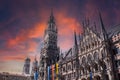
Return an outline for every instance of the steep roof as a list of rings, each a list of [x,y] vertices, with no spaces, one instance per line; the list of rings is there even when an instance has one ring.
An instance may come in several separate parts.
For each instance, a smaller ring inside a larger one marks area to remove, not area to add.
[[[114,26],[112,26],[114,27],[110,29],[109,34],[109,38],[111,38],[113,36],[118,35],[116,34],[120,33],[120,24]]]

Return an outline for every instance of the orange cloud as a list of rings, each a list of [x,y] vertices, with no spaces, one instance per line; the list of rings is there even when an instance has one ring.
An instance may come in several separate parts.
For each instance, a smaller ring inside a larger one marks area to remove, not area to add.
[[[47,25],[47,21],[49,16],[47,17],[41,17],[46,19],[43,19],[43,21],[36,23],[33,27],[26,30],[24,30],[22,29],[19,34],[20,35],[18,35],[14,38],[9,39],[7,43],[8,48],[9,47],[16,46],[16,47],[18,46],[24,51],[22,52],[26,52],[26,54],[25,55],[21,55],[20,57],[17,56],[17,52],[15,56],[6,57],[7,60],[7,58],[10,59],[21,59],[25,58],[21,56],[26,56],[27,54],[31,54],[31,52],[36,54],[36,50],[37,50],[38,43],[37,43],[33,40],[29,41],[30,39],[35,38],[40,38],[44,35],[44,31]],[[74,29],[77,33],[81,33],[82,32],[81,28],[81,24],[76,20],[78,19],[68,16],[67,15],[66,11],[62,10],[64,11],[60,13],[58,11],[55,15],[56,22],[58,29],[58,36],[59,42],[59,46],[62,48],[60,49],[67,50],[74,45],[73,42],[73,33]],[[20,45],[20,43],[24,43],[24,42],[28,44],[28,47],[26,48],[26,45]],[[47,13],[44,14],[44,12],[40,14],[40,15],[44,16],[42,15],[46,16],[44,15],[51,15]],[[33,56],[32,61],[33,59],[34,58],[33,55],[30,55],[32,58]],[[59,38],[63,38],[61,39],[59,39]],[[18,53],[20,53],[19,50]],[[26,49],[24,49],[25,47]]]
[[[27,54],[21,55],[23,54],[18,54],[16,55],[12,56],[14,55],[10,56],[11,55],[7,56],[4,56],[2,60],[7,61],[13,60],[22,61],[25,59],[26,55]]]
[[[45,23],[39,23],[35,25],[34,28],[29,30],[28,33],[29,38],[38,38],[43,36],[46,25]]]
[[[71,35],[71,31],[73,34],[74,29],[78,34],[80,32],[81,34],[81,25],[75,18],[66,16],[67,13],[58,13],[57,16],[57,20],[58,24],[57,24],[59,27],[58,26],[59,30],[59,34],[65,36],[63,35],[69,36],[67,35]]]
[[[28,52],[35,52],[37,45],[37,43],[33,41],[31,42],[32,41],[28,42],[29,45],[27,49],[25,50]]]
[[[74,45],[73,42],[74,38],[73,40],[73,34],[74,30],[78,33],[76,34],[82,33],[81,25],[80,22],[78,22],[76,18],[70,17],[66,15],[68,14],[64,11],[61,13],[58,12],[55,17],[57,21],[56,24],[57,22],[58,32],[59,35],[58,36],[59,45],[62,50],[65,51],[67,50]]]
[[[7,46],[12,47],[10,46],[14,46],[20,43],[28,40],[32,38],[39,38],[43,36],[44,31],[46,24],[44,23],[40,23],[36,24],[33,28],[26,30],[21,30],[19,35],[18,35],[14,38],[9,39],[7,43]]]

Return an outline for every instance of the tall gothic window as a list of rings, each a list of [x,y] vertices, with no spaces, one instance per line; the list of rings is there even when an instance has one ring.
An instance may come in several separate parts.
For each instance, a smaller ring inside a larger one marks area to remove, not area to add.
[[[82,72],[84,75],[85,73],[85,69],[83,67]]]
[[[106,54],[103,49],[101,53],[102,58],[105,58],[106,56]]]
[[[75,69],[76,65],[75,66],[75,62],[73,62],[73,69]]]
[[[99,65],[95,64],[95,71],[98,71],[98,66]]]
[[[120,54],[120,48],[115,49],[117,50],[117,54]]]
[[[66,68],[67,67],[63,66],[63,72],[66,72]]]
[[[92,61],[92,57],[89,53],[87,60],[88,58],[88,62],[90,65]]]
[[[89,65],[88,70],[90,73],[91,71],[90,66]]]
[[[76,73],[74,71],[74,79],[76,77]]]
[[[71,68],[71,64],[68,64],[68,69],[69,71],[73,68]]]
[[[120,64],[120,60],[117,61],[117,65],[119,68]]]
[[[94,60],[97,61],[98,61],[99,57],[99,55],[96,51],[94,54]]]
[[[86,58],[84,56],[82,59],[82,63],[85,67],[86,62]]]

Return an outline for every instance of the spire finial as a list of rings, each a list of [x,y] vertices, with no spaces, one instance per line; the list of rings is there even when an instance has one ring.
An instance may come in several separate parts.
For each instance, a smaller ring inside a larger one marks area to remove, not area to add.
[[[51,8],[51,16],[53,16],[53,8]]]
[[[76,31],[74,29],[74,38],[75,44],[74,42],[75,46],[77,46],[77,42]]]
[[[53,9],[51,7],[51,11],[49,23],[55,23],[54,17],[53,14]]]
[[[99,12],[99,17],[101,25],[101,29],[104,40],[106,40],[108,38],[107,33],[104,26],[102,18],[100,11]]]
[[[83,28],[82,26],[83,30],[83,33],[85,33],[85,21],[82,21]]]
[[[81,37],[80,32],[79,34],[79,43],[81,39]]]
[[[96,23],[94,21],[94,27],[96,32],[97,32]]]
[[[87,22],[87,27],[89,27],[90,21],[88,17],[87,18],[86,22],[87,20],[86,24]]]

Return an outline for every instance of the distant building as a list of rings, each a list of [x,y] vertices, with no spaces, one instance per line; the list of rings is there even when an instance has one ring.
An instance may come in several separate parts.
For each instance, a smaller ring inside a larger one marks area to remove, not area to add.
[[[57,36],[58,30],[56,26],[55,20],[52,12],[50,18],[48,22],[48,26],[45,30],[44,39],[44,46],[41,51],[40,53],[39,70],[39,80],[81,80],[120,80],[119,76],[120,76],[119,72],[120,62],[120,58],[119,54],[120,52],[119,48],[120,42],[120,34],[117,34],[115,35],[111,38],[106,30],[100,13],[99,12],[100,26],[100,30],[102,31],[98,32],[96,29],[96,25],[95,24],[91,26],[88,19],[83,22],[83,31],[82,35],[79,36],[79,41],[77,38],[76,32],[74,32],[74,46],[68,50],[64,57],[61,53],[60,55],[59,47],[57,45]],[[120,30],[120,29],[118,29],[118,33]]]
[[[14,74],[4,73],[0,73],[0,80],[30,80],[30,78],[26,76],[22,75]]]
[[[34,76],[35,72],[36,72],[40,71],[37,69],[39,69],[38,62],[36,58],[36,56],[34,60],[35,61],[33,61],[31,74],[31,80],[35,79],[34,78]]]
[[[25,75],[29,75],[30,73],[30,60],[31,62],[30,58],[27,57],[25,60],[25,62],[23,68],[23,74]]]

